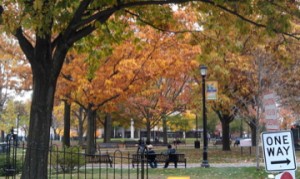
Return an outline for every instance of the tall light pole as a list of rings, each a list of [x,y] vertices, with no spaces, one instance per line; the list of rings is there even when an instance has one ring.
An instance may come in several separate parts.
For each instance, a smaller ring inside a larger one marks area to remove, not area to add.
[[[196,113],[196,119],[195,117],[196,123],[196,129],[195,132],[196,130],[195,134],[196,140],[194,143],[195,148],[200,148],[200,141],[198,139],[198,116]]]
[[[202,109],[203,115],[203,149],[203,160],[201,166],[202,167],[208,168],[209,166],[208,159],[208,155],[207,151],[208,147],[207,128],[206,108],[206,95],[205,80],[207,73],[207,67],[203,65],[201,65],[200,68],[200,73],[202,77],[202,97],[203,111]]]

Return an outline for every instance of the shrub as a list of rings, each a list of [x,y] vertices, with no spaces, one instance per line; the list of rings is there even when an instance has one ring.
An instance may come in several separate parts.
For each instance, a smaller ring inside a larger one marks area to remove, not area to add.
[[[9,164],[8,165],[7,160],[6,156],[7,157],[6,153],[2,154],[0,154],[0,176],[4,176],[9,175],[9,176],[14,175],[20,173],[22,168],[22,164],[20,160],[17,159],[16,164],[15,171],[14,171],[10,173],[5,172],[5,169],[9,167],[10,164],[11,166],[14,161],[11,160]]]
[[[76,147],[78,146],[74,147],[65,147],[61,150],[59,152],[59,149],[55,147],[52,147],[50,153],[50,158],[49,162],[51,162],[50,164],[58,173],[61,169],[62,172],[69,172],[77,168],[79,168],[85,164],[84,156],[80,153],[80,147]]]

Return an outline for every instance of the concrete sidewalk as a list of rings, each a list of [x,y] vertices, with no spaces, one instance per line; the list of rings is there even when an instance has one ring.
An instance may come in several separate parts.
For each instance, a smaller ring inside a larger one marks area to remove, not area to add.
[[[256,167],[256,163],[250,162],[244,163],[210,163],[210,167],[216,168],[229,167]],[[113,164],[113,168],[130,168],[128,167],[132,168],[132,167],[131,163],[130,166],[127,164]],[[198,163],[187,163],[187,168],[194,168],[201,167],[201,163],[200,162]],[[174,167],[174,164],[171,162],[168,168],[171,169],[175,168]],[[183,165],[178,165],[177,169],[178,168],[186,168]],[[159,166],[158,164],[158,168],[163,168],[163,166],[161,163]],[[264,167],[264,163],[260,163],[260,167]],[[102,164],[101,168],[105,167],[107,165],[103,164]],[[88,167],[89,169],[91,166],[91,164],[89,164]],[[94,164],[94,167],[97,167],[97,164]],[[140,165],[138,167],[139,169],[142,166]],[[149,165],[148,167],[150,169],[151,169]],[[137,167],[136,165],[135,168],[137,168]]]

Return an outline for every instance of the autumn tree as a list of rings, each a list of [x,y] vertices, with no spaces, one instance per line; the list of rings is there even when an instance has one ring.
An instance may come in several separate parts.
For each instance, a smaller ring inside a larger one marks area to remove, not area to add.
[[[136,117],[134,118],[141,120],[145,120],[146,127],[147,133],[147,140],[150,141],[150,133],[152,128],[159,125],[162,120],[162,124],[164,133],[164,143],[167,143],[166,136],[167,128],[167,123],[166,118],[170,115],[175,112],[183,112],[185,109],[185,105],[188,101],[189,97],[183,93],[188,93],[187,86],[187,81],[174,81],[171,79],[163,78],[146,86],[144,90],[134,95],[131,95],[126,103],[128,109],[127,111]]]
[[[201,58],[208,67],[208,73],[207,80],[214,80],[218,81],[218,99],[214,101],[210,101],[207,105],[215,111],[219,118],[222,125],[222,132],[223,150],[230,150],[230,129],[229,125],[234,119],[239,109],[243,104],[239,97],[246,98],[253,92],[251,86],[246,83],[247,79],[247,72],[249,68],[249,62],[250,60],[247,55],[240,55],[242,52],[240,48],[240,43],[243,44],[248,37],[238,35],[234,30],[236,30],[231,26],[227,25],[229,29],[223,30],[215,29],[211,30],[208,34],[211,38],[203,41],[202,50],[206,52],[206,53],[201,54]],[[207,43],[210,43],[211,39],[214,39],[218,42],[207,47]],[[238,43],[230,43],[230,41],[234,41]],[[227,34],[226,38],[223,37]]]
[[[191,90],[190,86],[192,81],[192,72],[197,65],[195,58],[200,51],[198,46],[189,45],[190,36],[180,36],[180,37],[167,33],[155,33],[153,32],[148,34],[147,39],[149,46],[144,49],[151,52],[151,56],[148,57],[150,61],[147,69],[145,69],[146,79],[151,74],[158,73],[147,83],[145,83],[141,91],[134,94],[130,95],[126,104],[128,111],[136,116],[135,118],[144,119],[145,121],[147,132],[147,140],[150,140],[150,130],[162,121],[165,135],[164,142],[167,143],[166,136],[166,117],[175,112],[183,112],[187,104],[190,100],[190,95]]]
[[[296,122],[296,117],[297,117],[293,111],[292,110],[285,107],[286,108],[281,108],[279,111],[279,116],[281,117],[282,121],[280,125],[280,129],[286,130],[290,130],[292,126],[292,124]]]
[[[260,49],[267,48],[272,42],[271,38],[260,28],[251,28],[250,24],[245,24],[241,22],[239,18],[235,18],[230,14],[224,14],[217,10],[212,12],[216,16],[210,16],[202,21],[212,20],[213,24],[208,23],[203,26],[206,36],[202,37],[202,50],[201,59],[202,63],[207,64],[209,68],[208,79],[211,80],[217,80],[219,83],[219,99],[211,104],[212,107],[219,117],[222,124],[223,140],[223,150],[230,150],[229,127],[230,124],[238,113],[238,111],[251,103],[254,107],[258,103],[254,96],[257,96],[259,80],[258,79],[258,75],[255,70],[258,70],[258,64],[262,59],[258,56],[262,54],[255,49]],[[256,130],[258,123],[253,121],[248,124],[252,124]],[[229,18],[236,22],[235,24],[225,20]],[[273,55],[266,52],[266,56]],[[219,21],[214,21],[216,17]],[[266,84],[270,79],[265,81]]]
[[[94,115],[88,115],[88,136],[87,134],[88,151],[92,153],[93,151],[88,147],[94,148],[95,146],[94,140],[95,122],[98,117],[97,112],[99,109],[102,113],[106,113],[103,124],[105,126],[111,119],[109,112],[113,112],[116,107],[115,99],[123,98],[132,91],[137,91],[140,86],[148,80],[145,76],[144,68],[148,66],[150,60],[146,57],[153,52],[147,52],[143,49],[139,49],[141,45],[146,44],[145,42],[141,41],[140,43],[134,44],[128,40],[119,45],[116,45],[111,55],[99,62],[102,65],[94,66],[90,66],[89,62],[92,59],[87,54],[83,55],[73,55],[74,59],[63,69],[62,76],[68,76],[71,78],[62,78],[59,84],[59,88],[58,95],[67,100],[76,103],[86,110],[87,114],[91,113]],[[151,75],[147,74],[150,80]]]
[[[286,39],[279,39],[277,44],[272,47],[274,48],[268,48],[273,51],[280,51],[283,53],[278,54],[281,64],[282,71],[276,81],[276,84],[274,85],[274,89],[279,97],[278,103],[280,103],[280,107],[287,109],[292,110],[296,115],[299,114],[299,87],[299,75],[300,70],[299,57],[299,50],[300,46],[298,41],[291,40],[287,41]]]
[[[22,53],[20,49],[14,41],[8,37],[4,35],[4,38],[1,39],[0,52],[1,53],[0,60],[0,77],[1,75],[0,82],[0,114],[1,114],[7,101],[15,95],[22,96],[22,93],[31,89],[31,79],[30,81],[31,74],[29,66],[26,62]],[[5,135],[3,130],[1,130],[1,140],[5,139]],[[1,122],[1,117],[0,120]]]
[[[9,91],[8,82],[8,73],[7,75],[8,67],[6,61],[7,60],[2,60],[3,57],[2,56],[0,63],[0,76],[1,74],[0,83],[0,121],[2,121],[1,114],[3,112],[5,103],[8,99],[8,89]],[[5,137],[5,131],[1,129],[1,141],[4,141]]]

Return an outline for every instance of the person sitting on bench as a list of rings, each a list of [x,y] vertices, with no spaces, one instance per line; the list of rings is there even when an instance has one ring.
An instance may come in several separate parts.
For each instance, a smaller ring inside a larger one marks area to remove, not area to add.
[[[156,159],[155,150],[154,152],[153,147],[151,144],[147,146],[147,160],[151,168],[157,168],[157,163],[155,157]]]
[[[176,151],[173,147],[172,149],[172,145],[170,143],[168,146],[168,149],[165,154],[170,156],[168,158],[165,162],[165,164],[164,168],[167,168],[170,162],[174,162],[174,165],[176,169],[177,167],[177,160],[178,160],[176,155],[171,155],[176,153]]]

